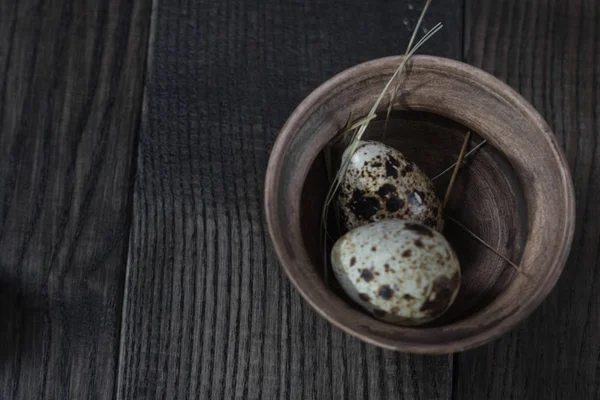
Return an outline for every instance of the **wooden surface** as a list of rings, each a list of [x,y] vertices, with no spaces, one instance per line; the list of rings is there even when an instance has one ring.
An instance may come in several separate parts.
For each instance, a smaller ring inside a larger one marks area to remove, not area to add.
[[[598,1],[434,1],[424,27],[443,21],[446,27],[423,52],[465,60],[498,75],[524,94],[545,116],[562,143],[574,173],[578,202],[576,246],[557,288],[539,310],[516,331],[487,347],[455,356],[423,357],[387,352],[358,341],[331,327],[304,303],[280,271],[266,235],[262,215],[262,184],[269,152],[277,132],[297,103],[321,82],[345,68],[368,59],[403,52],[422,2],[378,0],[374,2],[320,1],[138,1],[0,0],[0,355],[0,399],[117,398],[201,398],[321,399],[330,398],[478,399],[482,398],[561,399],[572,393],[587,400],[600,397],[598,258],[600,177],[598,173],[600,14]]]
[[[24,399],[111,398],[116,385],[117,351],[119,345],[122,296],[131,209],[131,188],[136,135],[141,107],[142,79],[145,64],[150,8],[141,1],[101,1],[4,1],[0,3],[0,343],[0,399]]]

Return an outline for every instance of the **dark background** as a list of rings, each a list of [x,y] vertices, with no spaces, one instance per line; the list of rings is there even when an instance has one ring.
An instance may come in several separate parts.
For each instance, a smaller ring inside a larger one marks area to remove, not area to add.
[[[462,60],[491,72],[523,94],[548,120],[565,152],[574,177],[577,200],[577,228],[570,260],[554,292],[526,322],[494,343],[461,354],[432,357],[399,354],[367,345],[330,326],[303,302],[279,268],[266,233],[262,215],[263,179],[271,145],[288,115],[307,94],[332,75],[362,61],[403,52],[422,7],[423,1],[349,0],[221,0],[0,0],[0,399],[177,398],[221,399],[532,399],[600,399],[600,219],[600,143],[600,2],[596,0],[435,0],[426,18],[425,29],[443,21],[445,27],[421,52]]]

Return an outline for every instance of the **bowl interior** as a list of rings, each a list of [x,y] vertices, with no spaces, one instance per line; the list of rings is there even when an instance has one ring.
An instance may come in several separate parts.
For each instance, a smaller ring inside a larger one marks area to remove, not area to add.
[[[523,190],[516,174],[501,152],[487,144],[467,159],[457,178],[445,213],[457,220],[499,252],[518,264],[527,238],[527,215]],[[433,178],[456,161],[468,128],[447,118],[427,112],[395,111],[390,117],[384,137],[384,120],[374,120],[365,134],[364,139],[382,141],[399,150],[409,159],[415,162],[428,177]],[[512,281],[516,272],[506,261],[480,243],[470,234],[453,222],[446,219],[444,234],[458,254],[462,272],[461,290],[451,308],[441,317],[427,326],[438,326],[465,317],[484,308],[497,297]],[[320,235],[315,235],[319,228],[321,213],[328,187],[323,151],[311,167],[303,186],[301,208],[301,227],[304,243],[316,273],[324,278],[324,261]],[[331,279],[329,288],[353,307],[359,309],[340,289],[331,270],[327,275]],[[443,199],[452,171],[434,180],[439,197]],[[331,220],[328,230],[334,240],[341,236],[336,223]],[[471,141],[470,149],[483,139],[474,135]]]

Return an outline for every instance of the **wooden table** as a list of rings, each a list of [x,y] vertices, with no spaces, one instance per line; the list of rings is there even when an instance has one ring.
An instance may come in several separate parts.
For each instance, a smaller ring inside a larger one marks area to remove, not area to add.
[[[339,71],[362,61],[403,52],[422,6],[422,1],[280,0],[248,1],[168,0],[2,0],[0,12],[0,399],[176,398],[221,399],[535,399],[600,399],[600,1],[592,0],[556,1],[437,0],[433,3],[424,28],[443,21],[445,28],[422,51],[461,60],[489,71],[516,88],[545,116],[561,143],[573,172],[577,199],[577,229],[571,258],[556,288],[539,309],[513,332],[486,346],[460,354],[432,357],[394,353],[367,345],[330,326],[303,301],[280,270],[268,239],[262,215],[262,186],[269,152],[279,129],[293,109],[312,89]]]

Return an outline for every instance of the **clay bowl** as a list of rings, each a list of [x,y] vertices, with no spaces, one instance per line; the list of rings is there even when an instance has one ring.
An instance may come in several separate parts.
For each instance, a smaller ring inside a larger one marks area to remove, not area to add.
[[[459,255],[462,272],[460,295],[442,319],[421,327],[401,327],[377,320],[350,301],[334,282],[325,283],[319,228],[321,211],[328,187],[323,158],[323,148],[338,135],[351,113],[358,118],[367,115],[383,87],[401,61],[401,57],[383,58],[355,66],[330,79],[312,93],[298,106],[282,129],[272,151],[267,171],[265,189],[265,209],[269,232],[280,262],[291,281],[310,305],[334,325],[365,341],[385,348],[416,353],[449,353],[479,346],[505,333],[529,315],[542,301],[554,286],[565,264],[574,231],[574,196],[570,174],[564,157],[548,125],[530,104],[508,86],[483,71],[456,61],[432,56],[417,56],[410,61],[387,128],[385,141],[400,150],[432,178],[456,161],[466,132],[471,129],[475,138],[472,144],[484,139],[488,142],[467,163],[460,173],[446,213],[461,222],[500,252],[521,266],[525,274],[519,274],[503,260],[447,219],[444,233]],[[366,138],[380,138],[384,121],[371,122]],[[439,194],[443,195],[448,179],[449,175],[435,181]],[[377,113],[384,115],[388,105],[383,103]]]

